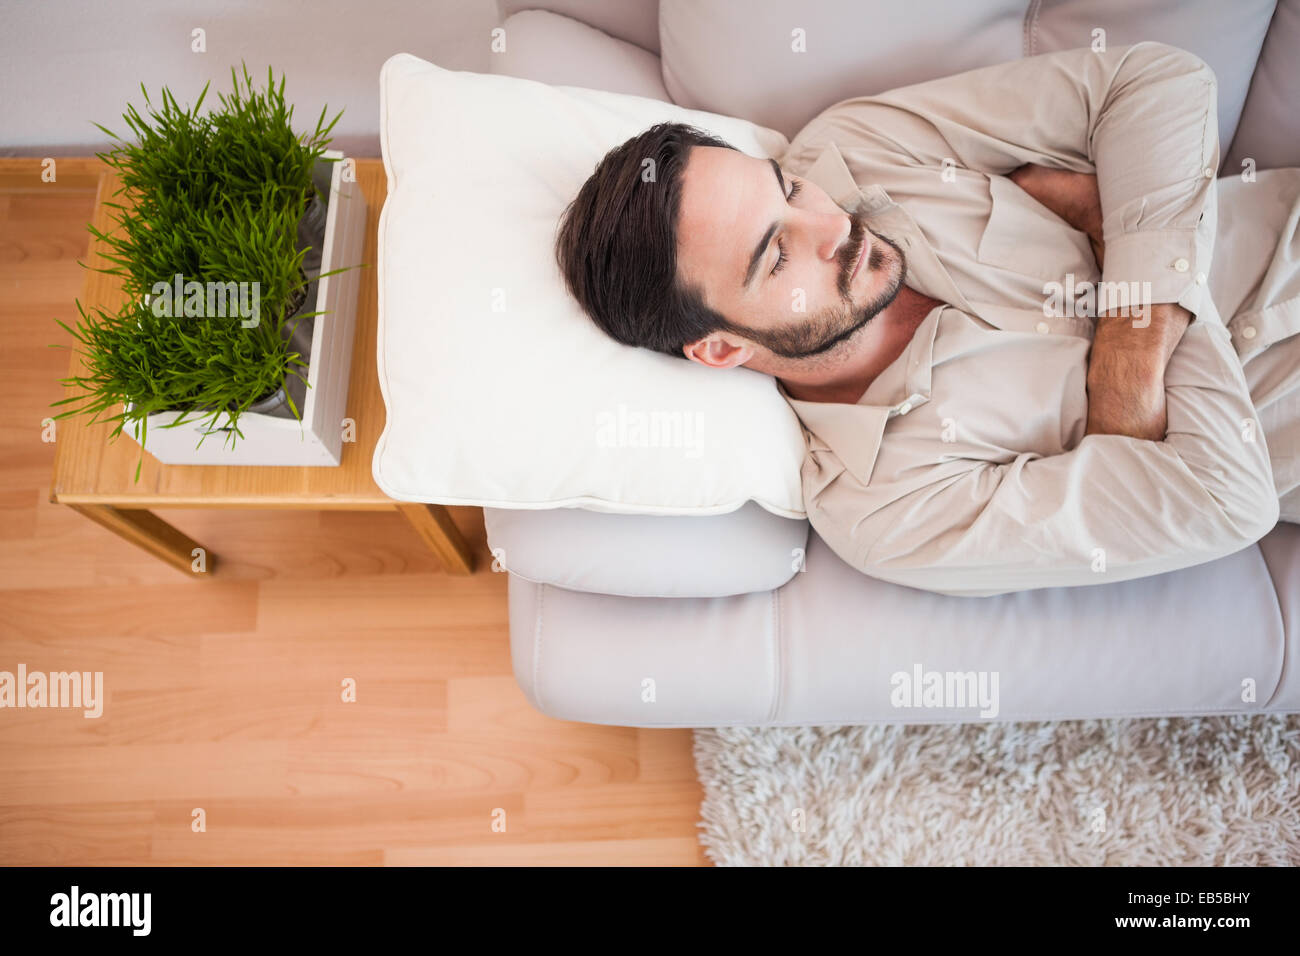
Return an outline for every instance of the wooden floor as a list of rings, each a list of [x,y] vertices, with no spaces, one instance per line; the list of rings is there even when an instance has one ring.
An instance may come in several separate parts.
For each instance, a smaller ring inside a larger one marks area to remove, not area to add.
[[[479,555],[480,571],[471,577],[446,576],[398,513],[166,511],[162,515],[221,556],[212,580],[190,580],[48,498],[54,445],[43,442],[41,422],[61,394],[68,353],[48,346],[72,341],[53,320],[76,321],[94,180],[68,160],[56,184],[41,184],[36,161],[0,163],[0,462],[0,671],[103,671],[106,702],[102,718],[86,719],[80,710],[0,710],[0,864],[462,864],[707,865],[696,836],[701,790],[694,774],[689,730],[643,730],[559,722],[532,710],[510,674],[505,574],[493,573],[478,509],[451,509]],[[356,680],[357,703],[341,702],[342,681]],[[205,833],[190,826],[197,807],[206,813]],[[505,832],[492,828],[503,810]]]

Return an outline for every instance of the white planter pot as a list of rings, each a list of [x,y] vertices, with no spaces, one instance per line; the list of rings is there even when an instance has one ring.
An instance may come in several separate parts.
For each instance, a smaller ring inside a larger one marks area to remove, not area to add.
[[[304,310],[324,312],[309,321],[313,323],[306,389],[293,373],[286,377],[285,388],[297,387],[293,398],[302,416],[301,422],[286,409],[270,415],[246,410],[238,419],[240,436],[229,442],[229,418],[223,415],[213,421],[210,412],[189,412],[185,423],[173,428],[163,428],[182,416],[177,410],[148,415],[145,449],[165,464],[257,466],[338,466],[340,462],[361,269],[351,267],[344,272],[316,280],[314,304],[310,294]],[[361,264],[367,208],[358,183],[342,181],[343,163],[320,162],[314,171],[317,190],[329,198],[320,272]],[[140,442],[140,427],[132,421],[122,431]],[[342,152],[329,150],[325,157],[342,159]]]

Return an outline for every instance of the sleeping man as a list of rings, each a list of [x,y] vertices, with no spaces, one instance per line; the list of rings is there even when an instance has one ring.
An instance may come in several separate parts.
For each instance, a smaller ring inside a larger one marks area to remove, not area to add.
[[[662,123],[608,153],[565,212],[556,255],[570,290],[599,327],[618,340],[723,370],[741,366],[771,375],[803,425],[808,448],[801,475],[810,524],[841,558],[867,575],[944,594],[988,595],[1033,588],[1087,585],[1157,574],[1219,558],[1258,541],[1279,520],[1300,520],[1300,168],[1216,179],[1219,158],[1215,76],[1200,59],[1172,46],[1147,42],[1098,53],[1086,48],[1039,56],[835,104],[810,123],[777,161],[751,157],[692,127]]]

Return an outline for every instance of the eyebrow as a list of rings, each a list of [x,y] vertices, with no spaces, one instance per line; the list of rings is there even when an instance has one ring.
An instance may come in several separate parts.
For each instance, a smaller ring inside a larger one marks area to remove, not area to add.
[[[779,223],[773,222],[767,229],[758,243],[749,260],[743,284],[743,289],[747,290],[752,283],[756,271],[774,235],[779,227]],[[768,158],[768,161],[773,169],[784,197],[786,190],[784,177],[779,165],[775,159]]]

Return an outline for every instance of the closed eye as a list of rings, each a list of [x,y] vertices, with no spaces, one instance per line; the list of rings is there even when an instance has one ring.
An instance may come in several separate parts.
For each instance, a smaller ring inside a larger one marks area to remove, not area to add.
[[[779,272],[784,265],[787,259],[784,249],[784,244],[782,239],[778,238],[777,242],[778,248],[778,258],[770,274],[775,275]],[[792,180],[791,185],[791,190],[787,198],[787,202],[791,201],[800,194],[802,183],[797,180]]]

